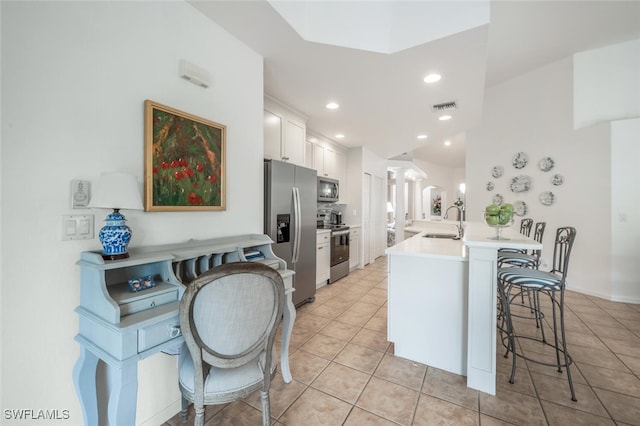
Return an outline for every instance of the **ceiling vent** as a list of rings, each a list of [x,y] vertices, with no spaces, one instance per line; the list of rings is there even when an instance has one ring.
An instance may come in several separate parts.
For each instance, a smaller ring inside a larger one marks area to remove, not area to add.
[[[456,102],[448,102],[446,103],[436,104],[432,107],[434,112],[442,112],[456,109],[457,107]]]

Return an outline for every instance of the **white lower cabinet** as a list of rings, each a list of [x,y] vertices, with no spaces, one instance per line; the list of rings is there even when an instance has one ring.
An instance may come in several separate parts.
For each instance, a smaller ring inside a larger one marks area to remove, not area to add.
[[[350,229],[349,247],[350,251],[349,256],[349,267],[350,271],[360,266],[360,227],[355,227],[351,226]]]
[[[316,288],[319,288],[327,284],[330,277],[330,230],[317,230],[316,267]]]

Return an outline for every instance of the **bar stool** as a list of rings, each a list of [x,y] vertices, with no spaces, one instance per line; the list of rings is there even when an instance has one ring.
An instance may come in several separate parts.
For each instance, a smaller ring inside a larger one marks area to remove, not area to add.
[[[538,269],[540,261],[541,250],[533,250],[531,254],[524,252],[513,252],[499,251],[497,260],[499,268],[500,267],[507,265],[517,266]],[[537,222],[535,226],[534,235],[534,240],[541,244],[546,226],[546,222]]]
[[[569,261],[573,244],[575,240],[576,230],[572,227],[559,227],[556,232],[552,268],[549,272],[536,269],[517,266],[513,267],[503,267],[498,269],[498,289],[505,326],[500,328],[501,333],[506,333],[502,340],[507,350],[504,357],[508,357],[509,351],[513,354],[511,376],[509,382],[513,384],[516,370],[516,361],[517,357],[544,365],[557,367],[558,372],[562,372],[562,367],[566,368],[572,400],[577,402],[572,381],[570,367],[572,360],[568,353],[564,322],[564,294]],[[536,317],[541,319],[539,299],[540,294],[549,296],[551,302],[554,342],[549,344],[544,337],[540,338],[515,334],[511,311],[511,302],[523,291],[534,291],[534,299],[538,302],[534,308]],[[551,363],[529,357],[516,351],[516,339],[529,339],[554,348],[557,362]],[[563,353],[563,362],[560,358]]]
[[[520,234],[529,237],[530,235],[533,224],[533,219],[529,218],[522,218],[520,225]],[[527,251],[522,249],[508,248],[499,248],[497,253],[524,253]]]
[[[497,264],[499,268],[505,266],[515,266],[538,269],[540,264],[541,250],[534,250],[529,254],[525,250],[521,252],[498,252]],[[532,301],[531,293],[524,289],[520,292],[521,300],[521,305],[524,306],[525,302],[525,293],[526,293],[531,313],[539,313],[535,317],[536,323],[536,327],[540,328],[542,313],[536,307],[540,302],[534,297]],[[538,243],[542,243],[544,233],[546,226],[546,222],[536,222],[534,233],[534,238]],[[543,337],[544,339],[544,329],[542,329]]]

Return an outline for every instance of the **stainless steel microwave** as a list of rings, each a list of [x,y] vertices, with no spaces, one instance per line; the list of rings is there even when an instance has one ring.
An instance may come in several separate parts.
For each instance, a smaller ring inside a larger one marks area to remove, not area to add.
[[[340,181],[324,177],[318,177],[317,180],[318,184],[317,188],[318,200],[320,202],[324,202],[333,203],[339,201],[339,182]]]

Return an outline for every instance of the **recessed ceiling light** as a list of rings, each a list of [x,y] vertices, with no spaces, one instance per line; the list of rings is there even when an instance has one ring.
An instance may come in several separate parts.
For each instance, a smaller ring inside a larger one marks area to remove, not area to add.
[[[446,121],[451,119],[453,117],[449,115],[443,115],[439,117],[439,120],[442,121]]]
[[[440,74],[432,73],[430,74],[429,74],[424,78],[424,82],[427,83],[433,83],[438,81],[441,79],[441,75]]]
[[[344,134],[336,134],[335,137],[339,139],[341,139],[345,137]]]
[[[331,110],[340,108],[339,107],[339,104],[338,104],[334,102],[329,102],[331,103],[326,104],[326,108]]]
[[[450,146],[451,144],[452,143],[448,140],[447,139],[444,143],[445,146]]]
[[[417,139],[427,139],[427,135],[425,134],[421,134],[417,136]]]

